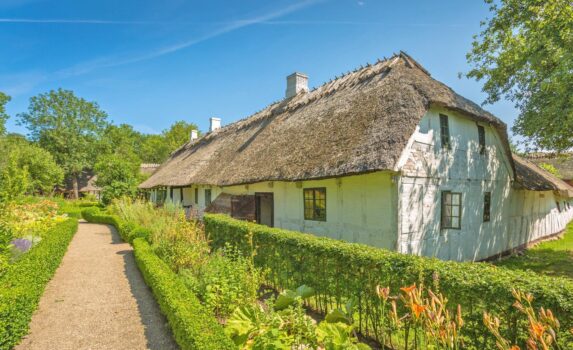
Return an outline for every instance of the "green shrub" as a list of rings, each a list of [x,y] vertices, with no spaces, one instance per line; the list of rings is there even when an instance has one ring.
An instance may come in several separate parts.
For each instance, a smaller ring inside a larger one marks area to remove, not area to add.
[[[70,219],[51,228],[39,244],[9,268],[5,275],[0,280],[0,349],[10,349],[20,341],[21,337],[27,334],[29,323],[47,283],[52,277],[60,263],[67,249],[68,245],[77,229],[77,220]]]
[[[513,308],[512,287],[535,295],[536,305],[551,309],[561,322],[562,329],[573,328],[573,282],[567,279],[541,276],[526,272],[499,268],[487,263],[460,263],[402,254],[359,244],[355,244],[307,234],[268,227],[234,219],[221,214],[207,214],[204,218],[206,232],[214,247],[222,247],[229,243],[249,255],[256,246],[255,265],[268,270],[268,283],[279,289],[293,289],[300,285],[310,285],[317,291],[312,304],[324,314],[351,299],[358,300],[357,315],[358,328],[362,333],[374,336],[380,333],[380,303],[375,291],[377,285],[388,286],[395,293],[400,287],[421,283],[447,296],[451,304],[461,304],[466,322],[464,333],[465,343],[470,348],[486,349],[495,347],[495,341],[483,324],[483,312],[486,311],[505,316],[502,320],[501,330],[503,335],[515,343],[523,341],[527,335],[519,332],[517,327],[518,311]],[[568,339],[561,339],[562,343],[571,345],[571,334]]]
[[[205,305],[219,317],[225,318],[231,314],[237,306],[237,302],[243,304],[252,304],[257,302],[257,293],[263,281],[261,272],[253,266],[251,259],[243,256],[235,249],[230,248],[213,252],[204,265],[195,271],[187,270],[183,270],[179,273],[188,287],[203,301]]]
[[[186,287],[184,282],[171,269],[154,251],[147,241],[152,233],[149,229],[124,221],[118,216],[103,212],[98,208],[87,208],[82,211],[83,218],[88,222],[114,225],[123,240],[132,243],[134,247],[136,262],[147,284],[151,289],[163,313],[167,318],[171,326],[176,341],[182,349],[233,349],[232,341],[224,334],[223,329],[217,322],[213,314],[203,306],[194,294]]]
[[[187,288],[178,276],[153,251],[150,245],[143,238],[136,238],[133,243],[135,251],[136,262],[146,281],[155,296],[173,331],[174,337],[182,349],[213,349],[219,350],[236,348],[233,343],[224,333],[223,327],[219,325],[213,316]]]

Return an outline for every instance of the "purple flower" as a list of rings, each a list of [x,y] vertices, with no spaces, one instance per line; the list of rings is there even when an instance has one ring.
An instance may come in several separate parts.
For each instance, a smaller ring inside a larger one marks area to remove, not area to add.
[[[20,238],[22,239],[14,239],[11,243],[12,245],[20,251],[23,252],[27,252],[32,246],[32,241],[29,241],[31,240]]]

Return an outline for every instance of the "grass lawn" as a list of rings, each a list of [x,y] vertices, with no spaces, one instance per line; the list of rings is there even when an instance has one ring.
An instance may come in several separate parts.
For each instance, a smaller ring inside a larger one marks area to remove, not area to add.
[[[573,278],[573,224],[569,224],[565,233],[564,238],[557,240],[545,242],[540,244],[535,247],[528,250],[523,255],[510,257],[494,263],[497,265],[512,269],[531,270],[538,273],[554,276],[559,276]]]

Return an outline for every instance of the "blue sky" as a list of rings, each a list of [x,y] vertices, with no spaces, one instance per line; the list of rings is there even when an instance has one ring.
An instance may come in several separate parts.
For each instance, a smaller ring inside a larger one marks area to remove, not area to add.
[[[90,100],[97,101],[115,123],[129,123],[142,132],[159,132],[178,119],[196,122],[202,130],[208,129],[208,117],[217,116],[226,124],[249,115],[284,96],[285,77],[295,70],[309,74],[310,86],[316,86],[343,72],[399,51],[404,50],[426,67],[434,77],[450,86],[459,93],[479,103],[484,99],[480,83],[458,78],[458,73],[469,70],[464,57],[470,47],[472,35],[479,32],[479,22],[488,16],[487,6],[481,1],[410,1],[406,2],[379,0],[221,0],[199,1],[171,0],[89,0],[0,0],[0,89],[14,98],[8,105],[10,131],[25,133],[25,129],[15,124],[15,115],[26,110],[30,96],[62,87]],[[518,113],[510,103],[503,102],[485,107],[511,126]]]

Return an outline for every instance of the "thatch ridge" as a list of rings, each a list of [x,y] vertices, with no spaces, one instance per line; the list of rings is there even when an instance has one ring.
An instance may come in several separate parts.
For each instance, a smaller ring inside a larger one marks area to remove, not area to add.
[[[550,152],[538,152],[534,153],[526,154],[525,158],[533,163],[537,165],[544,163],[549,164],[555,167],[559,172],[562,178],[566,180],[573,180],[573,153],[569,152],[560,153]]]
[[[392,57],[347,73],[312,90],[272,104],[251,116],[223,127],[181,147],[147,180],[139,186],[146,189],[161,186],[184,186],[192,184],[203,184],[220,186],[253,183],[263,181],[296,181],[349,175],[384,170],[392,170],[420,120],[431,106],[439,106],[460,112],[470,117],[496,126],[511,162],[506,126],[503,122],[471,101],[457,94],[444,84],[433,79],[423,67],[403,51]]]
[[[573,197],[573,188],[562,180],[541,168],[532,162],[517,155],[513,154],[513,157],[516,168],[516,181],[526,189],[536,191],[557,191],[562,195],[568,197]]]

